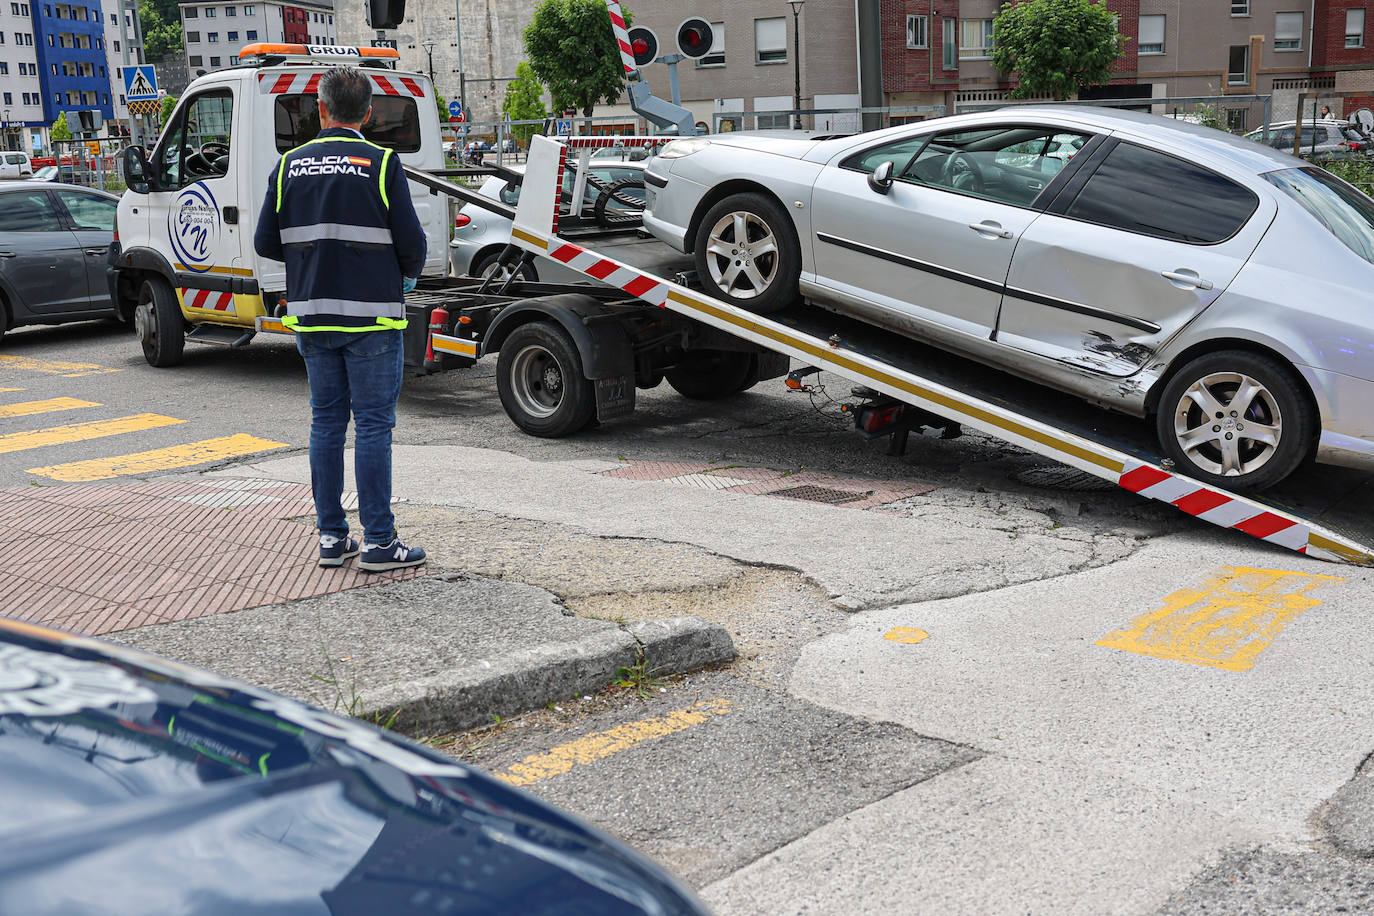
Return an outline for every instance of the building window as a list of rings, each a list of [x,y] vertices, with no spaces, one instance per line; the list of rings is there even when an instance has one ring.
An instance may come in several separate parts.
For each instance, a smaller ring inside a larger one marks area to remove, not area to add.
[[[210,43],[217,43],[219,40],[219,33],[215,32],[207,33],[207,41]]]
[[[1249,81],[1248,67],[1249,63],[1249,45],[1230,46],[1229,53],[1229,60],[1227,80],[1228,85],[1248,85]]]
[[[1232,0],[1231,5],[1231,16],[1250,16],[1250,4],[1249,0]]]
[[[1362,48],[1364,44],[1365,10],[1361,9],[1350,9],[1346,11],[1345,48]]]
[[[227,33],[226,41],[234,42],[239,40],[239,33],[236,31],[231,31]]]
[[[185,7],[183,13],[183,19],[198,18],[199,14],[199,10],[195,7]]]
[[[1239,134],[1245,132],[1247,128],[1247,109],[1226,109],[1225,114],[1227,129],[1231,132]]]
[[[8,75],[8,63],[6,62],[0,61],[0,75]],[[23,75],[25,71],[21,69],[21,75]],[[24,65],[25,64],[21,63],[20,65],[23,69]]]
[[[221,67],[221,57],[217,56],[210,56],[210,67]]]
[[[992,46],[993,19],[963,19],[960,24],[960,40],[959,55],[961,59],[979,59],[988,57]]]
[[[244,16],[250,16],[255,15],[255,7],[251,5],[246,5],[248,6],[244,6]]]
[[[205,14],[206,18],[213,18],[216,16],[216,12],[215,8],[211,7],[205,7]]]
[[[725,65],[725,53],[724,22],[710,22],[712,34],[712,43],[708,52],[696,61],[696,66],[700,68],[705,67],[717,67]]]
[[[787,58],[787,34],[785,18],[780,17],[775,18],[759,19],[754,20],[755,31],[756,63],[786,62]]]
[[[119,40],[115,40],[113,43],[113,50],[116,52],[120,52],[121,49]]]
[[[188,43],[198,43],[200,40],[200,33],[197,31],[185,32],[185,38]]]
[[[927,27],[928,23],[928,17],[921,15],[906,15],[906,48],[911,49],[926,49],[928,45]]]
[[[1139,20],[1139,31],[1138,54],[1165,54],[1165,37],[1166,15],[1140,15]]]
[[[237,7],[233,6],[227,6],[225,9],[225,17],[233,17],[237,16]]]
[[[11,4],[12,10],[12,15],[17,16],[19,15],[19,3],[15,2]]]
[[[944,69],[957,69],[957,18],[944,18],[942,28],[942,65]]]
[[[188,65],[191,67],[199,67],[203,66],[203,55],[190,55],[188,61]]]
[[[1304,16],[1303,12],[1281,12],[1275,14],[1274,51],[1296,51],[1302,49],[1302,36]]]
[[[8,92],[3,92],[3,103],[7,105],[13,104],[12,101],[12,93]]]
[[[246,34],[246,40],[250,41],[254,41],[258,39],[258,34],[256,30],[247,30],[245,34]]]

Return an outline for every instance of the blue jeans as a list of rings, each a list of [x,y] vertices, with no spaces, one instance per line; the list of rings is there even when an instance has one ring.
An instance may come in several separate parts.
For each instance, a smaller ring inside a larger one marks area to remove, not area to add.
[[[312,419],[309,448],[312,489],[320,533],[344,538],[349,533],[342,502],[345,439],[351,411],[355,427],[355,480],[365,543],[389,544],[395,536],[394,517],[391,510],[391,448],[396,406],[402,382],[404,355],[401,330],[356,332],[322,331],[296,333],[298,348],[306,363],[311,395]]]

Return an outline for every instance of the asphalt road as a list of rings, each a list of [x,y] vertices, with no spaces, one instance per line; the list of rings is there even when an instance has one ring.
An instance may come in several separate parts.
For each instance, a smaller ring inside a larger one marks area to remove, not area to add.
[[[727,625],[741,657],[730,667],[667,680],[630,670],[611,689],[435,743],[623,836],[691,882],[719,913],[1242,913],[1374,911],[1374,794],[1360,768],[1374,747],[1374,647],[1366,635],[1374,573],[1321,563],[1210,527],[1116,489],[1035,487],[1023,481],[1047,462],[983,436],[914,440],[901,458],[851,433],[835,408],[849,386],[836,378],[816,401],[769,384],[728,403],[690,403],[666,388],[642,393],[637,414],[564,441],[531,440],[508,424],[497,403],[489,365],[406,382],[395,449],[399,523],[467,573],[544,588],[574,613],[618,621],[695,614]],[[92,473],[158,474],[235,467],[250,475],[302,479],[308,417],[303,368],[287,341],[258,341],[242,352],[189,347],[186,365],[165,371],[147,367],[129,331],[101,323],[7,334],[1,349],[0,486],[51,485]],[[833,493],[836,480],[906,488],[909,495],[870,509],[758,494],[738,487],[779,474]],[[126,431],[90,437],[38,431],[119,420]]]

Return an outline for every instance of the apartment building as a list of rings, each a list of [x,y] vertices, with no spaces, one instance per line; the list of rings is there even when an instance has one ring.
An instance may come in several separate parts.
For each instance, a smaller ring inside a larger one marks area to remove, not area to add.
[[[38,135],[44,123],[43,86],[38,66],[37,47],[33,40],[32,10],[29,2],[0,2],[0,147],[33,151],[32,138]]]
[[[336,43],[335,13],[332,0],[295,0],[291,3],[257,0],[248,3],[186,2],[180,4],[185,60],[191,78],[213,70],[238,65],[241,47],[258,42],[282,42],[326,45]]]
[[[111,73],[107,62],[102,11],[99,3],[49,2],[35,3],[31,0],[32,28],[21,34],[26,47],[32,42],[36,54],[41,86],[40,92],[44,122],[50,124],[63,112],[98,110],[106,120],[113,118],[113,96],[111,90]],[[76,123],[76,115],[68,114],[68,123]]]
[[[106,66],[110,77],[113,117],[120,125],[128,125],[129,113],[124,94],[123,67],[144,63],[140,23],[137,15],[128,4],[120,14],[118,3],[105,0],[102,14],[105,18],[105,36]],[[164,85],[159,73],[159,86]]]

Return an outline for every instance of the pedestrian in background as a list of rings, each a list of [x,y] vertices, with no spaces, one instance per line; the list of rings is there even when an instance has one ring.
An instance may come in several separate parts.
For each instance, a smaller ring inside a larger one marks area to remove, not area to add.
[[[1332,112],[1328,105],[1323,105],[1319,117],[1322,120],[1329,120],[1336,119],[1336,117]]]
[[[426,258],[426,238],[412,202],[399,157],[362,137],[361,126],[370,118],[372,82],[356,67],[333,67],[319,81],[318,110],[322,129],[316,138],[286,153],[273,171],[254,237],[257,254],[286,264],[287,325],[293,328],[307,368],[312,410],[309,455],[319,538],[319,566],[337,566],[361,552],[357,567],[367,572],[423,565],[426,552],[403,544],[396,533],[391,508],[391,441],[403,371],[404,293],[414,288]],[[351,412],[355,428],[355,479],[364,544],[351,538],[342,504],[345,439]]]

